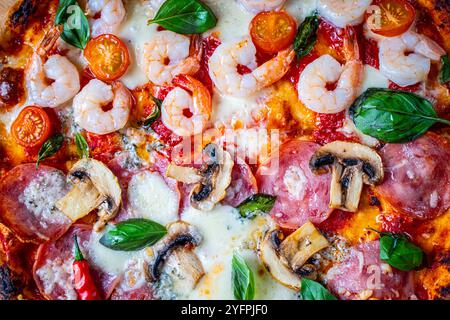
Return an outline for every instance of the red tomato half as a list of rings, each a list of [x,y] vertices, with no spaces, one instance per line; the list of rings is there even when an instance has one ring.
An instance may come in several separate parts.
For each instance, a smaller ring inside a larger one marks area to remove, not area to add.
[[[383,36],[390,37],[398,36],[408,30],[414,21],[415,15],[414,7],[405,0],[378,0],[373,3],[380,9],[367,15],[366,19],[372,31]]]
[[[129,54],[126,46],[117,36],[110,34],[103,34],[89,41],[84,51],[84,55],[88,62],[90,70],[99,79],[105,81],[112,81],[121,77],[126,71],[129,65]]]
[[[39,146],[43,144],[49,136],[52,128],[50,119],[47,113],[42,108],[34,106],[30,106],[23,109],[13,123],[11,129],[11,133],[18,144],[28,148]]]
[[[251,22],[250,27],[250,34],[256,47],[261,50],[268,53],[276,53],[288,47],[294,40],[296,33],[296,22],[289,14],[283,11],[278,12],[272,11],[270,12],[262,12],[256,15]]]

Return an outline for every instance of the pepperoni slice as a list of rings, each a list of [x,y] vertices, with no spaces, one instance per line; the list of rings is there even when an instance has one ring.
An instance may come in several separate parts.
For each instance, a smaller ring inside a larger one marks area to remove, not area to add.
[[[71,226],[71,220],[54,207],[55,202],[66,194],[69,190],[64,173],[54,168],[42,165],[36,168],[35,164],[25,164],[16,167],[9,171],[7,175],[0,181],[0,220],[7,226],[14,231],[19,238],[24,241],[30,241],[38,243],[55,239],[62,235]]]
[[[97,286],[101,292],[103,298],[108,298],[117,284],[118,278],[103,271],[92,262],[89,258],[87,247],[92,233],[92,228],[88,225],[76,224],[64,236],[53,242],[46,242],[39,247],[33,269],[33,273],[35,281],[41,294],[48,299],[57,300],[77,300],[77,294],[73,286],[73,273],[72,265],[74,260],[73,251],[73,237],[75,233],[78,238],[80,247],[84,256],[90,264],[93,278]]]
[[[429,133],[420,138],[411,142],[403,144],[388,144],[384,146],[380,153],[385,167],[385,181],[376,188],[377,192],[402,213],[406,214],[413,218],[426,219],[434,218],[449,209],[450,205],[450,167],[448,164],[450,157],[450,148],[447,142],[435,134]]]
[[[259,187],[259,192],[278,196],[273,208],[271,214],[281,226],[291,229],[295,229],[301,226],[308,220],[316,224],[326,220],[331,212],[329,208],[329,188],[331,180],[330,174],[314,175],[309,168],[309,160],[319,145],[313,142],[296,140],[293,140],[281,146],[279,152],[271,157],[268,163],[259,167],[256,177]],[[268,173],[268,167],[273,169]]]
[[[246,199],[252,195],[257,193],[258,191],[256,180],[250,168],[243,160],[239,159],[234,165],[232,170],[231,177],[231,182],[229,186],[226,191],[226,196],[222,202],[224,204],[229,205],[235,207],[241,203]]]
[[[327,272],[326,277],[327,285],[330,291],[341,299],[347,300],[356,299],[367,299],[371,298],[382,299],[396,299],[401,300],[414,298],[414,285],[413,272],[406,272],[397,270],[380,260],[379,255],[379,240],[360,244],[351,248],[343,261],[334,266]]]

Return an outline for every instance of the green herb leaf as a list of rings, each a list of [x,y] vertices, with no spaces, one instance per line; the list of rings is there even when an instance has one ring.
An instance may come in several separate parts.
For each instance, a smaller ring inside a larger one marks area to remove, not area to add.
[[[124,221],[118,223],[106,231],[99,241],[102,245],[113,250],[122,251],[135,251],[154,244],[164,236],[167,232],[166,228],[158,223],[150,220],[138,218],[139,219],[131,219]]]
[[[37,160],[36,165],[36,167],[38,167],[41,161],[55,154],[61,147],[64,141],[64,136],[60,134],[56,134],[44,142],[39,151]]]
[[[253,273],[249,266],[241,256],[236,253],[234,253],[232,260],[232,276],[233,292],[235,299],[240,300],[253,300],[255,293],[255,283]]]
[[[450,82],[450,60],[448,56],[448,55],[443,55],[441,58],[441,67],[439,76],[439,80],[441,84],[446,84]]]
[[[151,125],[153,123],[160,118],[161,114],[161,112],[162,100],[152,97],[153,102],[154,100],[155,105],[153,110],[151,114],[145,119],[139,122],[138,125],[144,126],[147,127]]]
[[[84,49],[90,37],[90,29],[88,21],[83,11],[75,0],[63,0],[60,1],[55,19],[55,25],[63,25],[63,29],[61,34],[61,38],[66,42],[80,49]]]
[[[450,125],[450,121],[438,117],[431,103],[427,100],[415,94],[407,92],[387,89],[374,88],[370,88],[359,97],[353,104],[350,109],[350,115],[357,128],[364,133],[385,142],[394,143],[407,142],[415,139],[422,135],[435,123],[439,122]]]
[[[217,22],[217,19],[212,10],[205,4],[201,1],[197,0],[166,0],[160,8],[155,17],[147,23],[151,24],[156,23],[166,29],[181,34],[200,34],[216,26]]]
[[[380,232],[380,259],[386,262],[390,265],[402,271],[409,271],[418,268],[422,263],[424,255],[422,249],[410,242],[406,235]]]
[[[258,212],[267,213],[271,210],[275,202],[276,198],[277,197],[265,194],[255,194],[249,197],[236,207],[243,218],[253,218]]]
[[[77,5],[77,1],[75,0],[59,0],[59,4],[55,18],[55,26],[63,24],[67,20],[70,15],[71,14],[67,12],[70,11],[69,7],[73,5]]]
[[[303,277],[301,280],[301,285],[300,298],[303,300],[337,300],[337,298],[330,293],[326,288],[319,283],[317,282]]]
[[[75,138],[75,143],[77,148],[77,152],[80,158],[89,158],[89,146],[87,142],[81,133],[76,133]]]
[[[299,59],[305,56],[310,53],[314,46],[317,40],[317,32],[319,25],[319,20],[317,14],[306,17],[304,21],[300,25],[297,30],[297,34],[294,41],[294,49],[296,53],[297,58]]]

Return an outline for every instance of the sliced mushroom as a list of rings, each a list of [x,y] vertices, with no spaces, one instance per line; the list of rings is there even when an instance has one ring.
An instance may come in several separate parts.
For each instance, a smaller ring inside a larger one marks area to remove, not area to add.
[[[280,255],[280,246],[284,236],[281,230],[274,230],[267,232],[259,247],[258,251],[260,259],[265,267],[274,278],[274,279],[286,286],[295,290],[299,290],[301,285],[301,281],[300,279],[285,262],[285,260]]]
[[[290,235],[281,243],[280,248],[281,256],[285,259],[287,263],[295,273],[303,272],[301,269],[311,256],[330,245],[328,241],[315,227],[312,223],[308,221],[302,226]]]
[[[149,266],[149,274],[151,281],[155,282],[159,280],[163,271],[171,277],[173,290],[181,291],[193,289],[204,274],[204,270],[201,262],[193,251],[193,247],[197,246],[201,243],[202,238],[197,229],[191,225],[182,221],[178,221],[169,225],[167,235],[152,247],[156,256],[154,260]]]
[[[325,166],[332,166],[332,179],[330,189],[330,207],[347,211],[355,212],[358,207],[363,184],[375,185],[383,181],[384,173],[381,157],[375,151],[368,147],[357,143],[340,141],[336,141],[320,147],[310,159],[310,169],[316,174],[320,174]]]
[[[195,183],[190,195],[190,200],[191,206],[197,209],[205,211],[209,211],[213,209],[216,203],[222,200],[226,195],[226,190],[231,182],[231,174],[234,164],[231,156],[228,152],[223,150],[215,144],[208,144],[205,148],[203,152],[207,160],[200,169],[178,166],[170,164],[166,172],[166,176],[171,177],[183,183]]]
[[[261,260],[266,268],[276,280],[284,285],[296,290],[300,289],[300,277],[305,276],[309,277],[316,272],[312,265],[306,265],[306,262],[316,253],[330,245],[326,239],[314,226],[311,222],[307,222],[293,233],[285,239],[281,230],[273,230],[267,233],[260,245],[259,250],[259,255]]]
[[[81,159],[71,169],[68,175],[68,179],[74,186],[70,192],[68,193],[56,203],[56,207],[69,217],[73,222],[85,216],[95,209],[98,209],[98,219],[94,226],[94,230],[99,231],[104,227],[106,223],[116,215],[119,209],[121,202],[121,189],[117,179],[113,173],[101,162],[94,159]]]

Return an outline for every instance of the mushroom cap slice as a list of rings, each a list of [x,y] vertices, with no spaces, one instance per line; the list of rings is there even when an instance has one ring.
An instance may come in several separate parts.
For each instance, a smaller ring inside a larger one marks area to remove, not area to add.
[[[202,240],[201,236],[196,227],[182,221],[178,221],[168,225],[168,234],[153,246],[155,257],[154,261],[150,264],[149,269],[150,280],[154,282],[160,280],[162,270],[171,276],[172,282],[172,286],[179,289],[188,290],[193,289],[204,274],[204,270],[201,262],[193,251],[193,247],[199,245]]]
[[[358,143],[342,141],[334,141],[319,148],[310,159],[310,169],[315,173],[320,173],[320,169],[325,166],[331,165],[337,161],[345,166],[349,166],[356,165],[356,161],[362,163],[362,170],[365,184],[373,185],[379,183],[384,179],[384,173],[382,160],[378,153],[369,147]]]
[[[328,166],[332,166],[332,178],[330,188],[330,207],[355,212],[358,207],[361,193],[363,188],[363,184],[374,185],[381,182],[384,177],[384,172],[381,157],[373,150],[366,146],[356,143],[341,141],[335,141],[319,148],[313,155],[310,160],[310,169],[316,174],[320,174],[324,167]]]
[[[315,227],[312,223],[308,221],[285,239],[280,246],[280,251],[282,258],[286,259],[288,265],[296,272],[306,263],[311,256],[330,245],[328,241]]]
[[[205,147],[204,153],[209,148],[209,163],[206,163],[199,172],[203,177],[202,181],[195,185],[190,196],[192,206],[197,209],[205,211],[209,211],[213,209],[216,203],[225,198],[227,189],[231,182],[231,175],[234,163],[230,154],[226,151],[214,144],[210,144]]]
[[[272,277],[283,285],[295,290],[299,290],[301,286],[301,278],[293,272],[291,268],[287,265],[286,260],[281,257],[280,246],[284,237],[282,231],[277,229],[267,232],[259,245],[258,251],[259,257],[265,267],[272,276]]]
[[[93,209],[97,208],[99,218],[93,227],[97,231],[101,230],[107,222],[115,216],[120,208],[122,191],[116,177],[106,165],[99,161],[89,158],[80,160],[69,170],[68,178],[74,185],[73,189],[64,197],[57,202],[56,206],[64,213],[74,221],[90,213]]]

